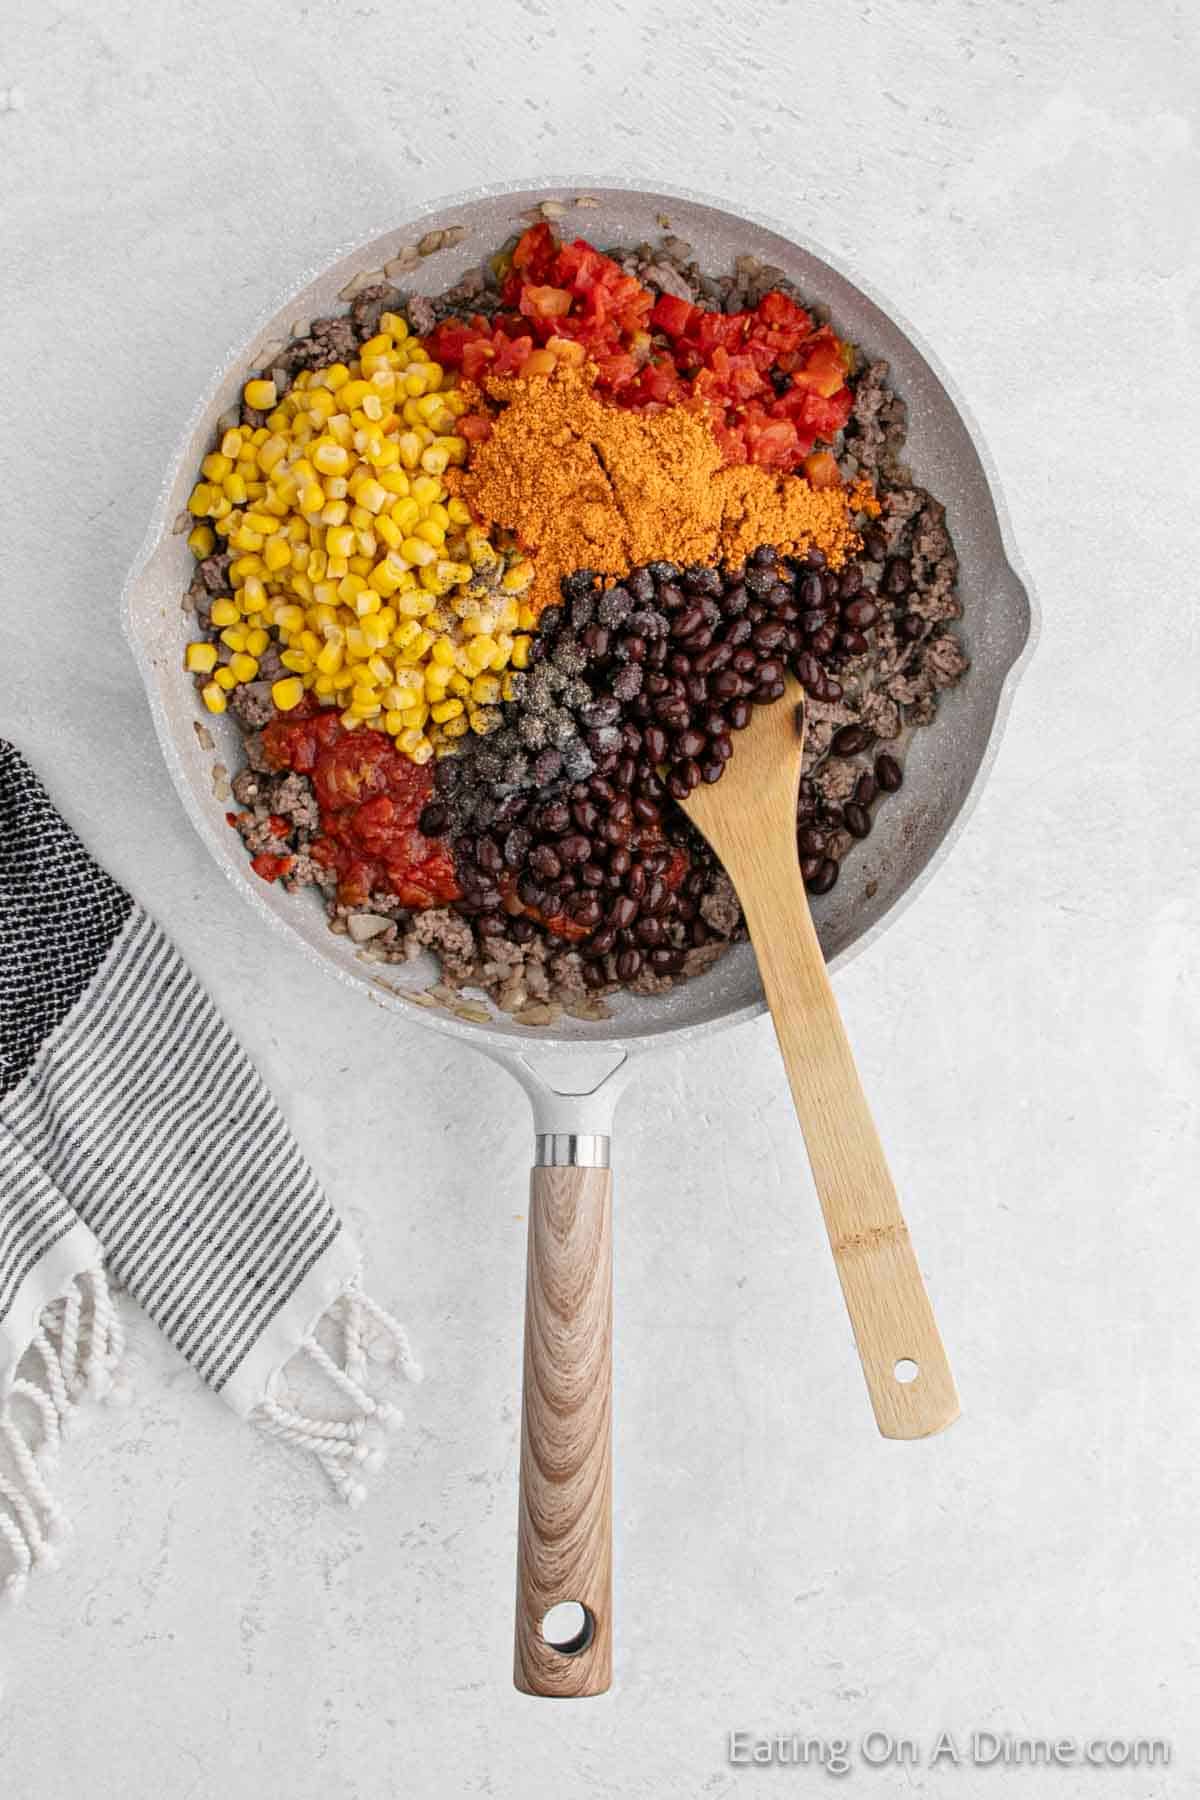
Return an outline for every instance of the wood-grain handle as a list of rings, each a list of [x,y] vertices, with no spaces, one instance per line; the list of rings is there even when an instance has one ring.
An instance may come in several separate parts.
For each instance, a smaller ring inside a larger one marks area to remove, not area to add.
[[[538,1696],[572,1697],[600,1694],[610,1687],[612,1647],[612,1516],[611,1397],[612,1295],[611,1177],[607,1168],[537,1167],[531,1173],[528,1242],[520,1470],[514,1680],[517,1689]],[[586,1610],[581,1641],[563,1648],[548,1643],[541,1624],[550,1607],[574,1601]]]
[[[783,856],[765,902],[746,889],[743,903],[879,1431],[889,1438],[920,1438],[943,1429],[958,1416],[960,1401],[884,1153],[857,1073],[793,856]]]

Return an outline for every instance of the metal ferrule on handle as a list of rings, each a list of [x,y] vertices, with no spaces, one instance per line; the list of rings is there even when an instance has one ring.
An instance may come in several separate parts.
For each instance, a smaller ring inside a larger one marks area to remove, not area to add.
[[[534,1167],[573,1167],[606,1169],[610,1167],[610,1137],[606,1135],[553,1132],[535,1134]]]

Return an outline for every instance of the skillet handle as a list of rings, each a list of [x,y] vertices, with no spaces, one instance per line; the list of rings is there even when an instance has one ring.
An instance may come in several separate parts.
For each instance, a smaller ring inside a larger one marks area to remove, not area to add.
[[[514,1664],[514,1686],[534,1696],[570,1697],[600,1694],[610,1687],[612,1654],[612,1256],[611,1183],[606,1138],[557,1137],[549,1134],[538,1137],[539,1161],[531,1172],[528,1238]],[[572,1601],[581,1609],[565,1632],[555,1617],[542,1629],[547,1612]],[[582,1155],[603,1159],[603,1167],[551,1159]]]

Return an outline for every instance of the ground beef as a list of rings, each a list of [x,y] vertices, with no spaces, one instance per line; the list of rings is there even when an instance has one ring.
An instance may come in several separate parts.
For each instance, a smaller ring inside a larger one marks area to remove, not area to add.
[[[327,896],[335,895],[337,883],[336,873],[320,864],[305,850],[292,852],[293,860],[291,867],[281,879],[287,892],[296,892],[306,886],[315,885]]]
[[[360,291],[350,302],[350,314],[359,342],[364,341],[376,335],[379,331],[382,313],[395,310],[404,305],[404,297],[400,290],[388,283],[371,284]]]
[[[267,802],[271,811],[287,820],[294,828],[314,834],[319,828],[320,818],[318,802],[311,783],[305,775],[293,772],[285,772],[277,777],[268,787]]]
[[[265,785],[259,773],[248,765],[234,777],[232,784],[233,796],[241,806],[252,809],[259,803],[264,790]]]
[[[437,322],[437,317],[432,302],[424,296],[414,295],[407,300],[406,313],[412,331],[419,335],[425,335],[433,330]]]
[[[944,689],[954,685],[961,677],[968,666],[968,659],[958,639],[947,633],[930,639],[925,650],[923,661],[923,669],[930,677],[935,688]]]
[[[699,901],[700,915],[707,925],[725,939],[732,938],[741,925],[741,910],[736,892],[728,876],[721,872],[716,878],[712,887]]]
[[[451,985],[462,986],[471,981],[475,973],[476,951],[475,936],[469,921],[445,909],[431,909],[415,915],[409,933],[411,944],[434,951],[441,960],[444,979]]]
[[[869,362],[853,382],[854,408],[844,434],[844,448],[851,465],[845,472],[887,476],[896,470],[907,432],[907,410],[904,402],[889,386],[889,366],[884,360]]]
[[[271,694],[271,684],[269,680],[261,679],[234,688],[229,695],[228,705],[242,726],[249,731],[258,731],[272,720],[275,714],[275,709]]]
[[[210,555],[197,565],[197,572],[208,592],[214,595],[230,591],[229,569],[232,559],[231,552],[221,552]]]

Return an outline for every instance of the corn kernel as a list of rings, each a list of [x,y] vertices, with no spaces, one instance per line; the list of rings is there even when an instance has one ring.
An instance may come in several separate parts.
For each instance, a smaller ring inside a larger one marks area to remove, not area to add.
[[[217,666],[212,678],[220,688],[229,691],[238,685],[237,677],[229,665]]]
[[[229,666],[239,683],[247,683],[252,681],[258,676],[259,664],[257,658],[245,652],[237,652],[231,657]]]
[[[278,710],[285,712],[292,710],[300,703],[304,693],[304,683],[295,675],[274,682],[271,689],[272,699]]]
[[[216,540],[215,533],[210,526],[201,524],[193,528],[187,539],[188,547],[197,560],[202,560],[213,552]]]
[[[211,673],[217,663],[217,650],[212,643],[205,641],[189,643],[185,651],[185,669],[193,673]]]
[[[277,397],[276,383],[271,379],[252,379],[245,384],[243,391],[243,399],[248,407],[257,411],[267,411],[275,406]]]
[[[201,696],[206,707],[211,713],[217,714],[225,712],[227,704],[225,695],[220,686],[214,681],[205,685],[201,690]]]

